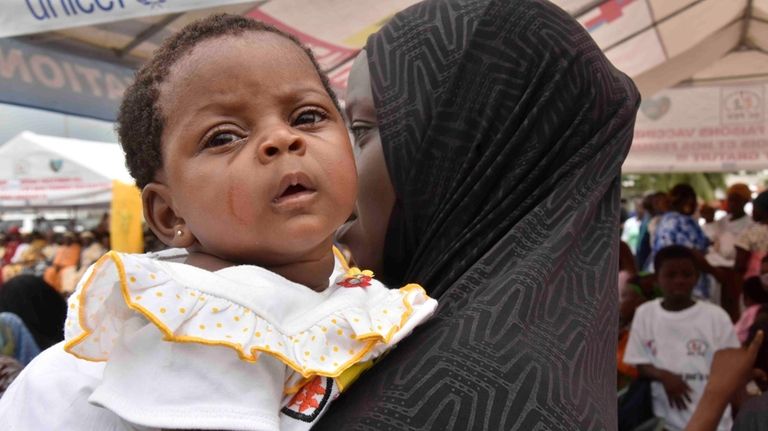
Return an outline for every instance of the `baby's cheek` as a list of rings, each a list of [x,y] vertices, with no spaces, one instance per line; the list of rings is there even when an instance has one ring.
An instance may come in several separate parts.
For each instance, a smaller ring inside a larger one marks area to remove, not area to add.
[[[234,221],[240,224],[247,225],[251,223],[255,218],[255,208],[252,201],[253,197],[244,186],[233,180],[231,180],[227,189],[226,200],[226,210]]]

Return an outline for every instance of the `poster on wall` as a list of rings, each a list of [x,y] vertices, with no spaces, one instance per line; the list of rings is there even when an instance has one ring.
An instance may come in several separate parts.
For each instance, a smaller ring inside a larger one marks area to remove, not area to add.
[[[700,87],[676,88],[663,91],[642,102],[637,118],[632,146],[623,167],[623,173],[664,172],[725,172],[768,169],[768,130],[765,98],[768,93],[768,82],[750,83]]]
[[[57,1],[45,0],[3,0],[0,10],[0,37],[16,36],[105,23],[134,18],[182,12],[198,9],[209,8],[231,4],[253,2],[253,0],[61,0]]]

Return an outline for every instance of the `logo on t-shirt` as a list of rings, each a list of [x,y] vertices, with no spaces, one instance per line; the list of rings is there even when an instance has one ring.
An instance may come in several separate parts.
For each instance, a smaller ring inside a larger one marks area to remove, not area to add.
[[[645,342],[645,346],[650,353],[655,357],[657,353],[655,342],[654,340],[649,340]]]
[[[705,340],[699,339],[693,339],[688,341],[686,345],[687,349],[687,355],[690,356],[705,356],[705,355],[709,348],[708,344]]]

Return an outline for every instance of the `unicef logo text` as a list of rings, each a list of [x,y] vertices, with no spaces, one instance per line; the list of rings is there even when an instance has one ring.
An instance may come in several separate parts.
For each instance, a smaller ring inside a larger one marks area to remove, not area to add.
[[[54,19],[60,19],[80,15],[88,15],[98,13],[107,13],[117,11],[121,11],[126,9],[126,0],[60,0],[56,1],[46,0],[25,0],[26,5],[32,17],[39,21]],[[162,7],[167,0],[133,0],[139,4],[150,8]]]

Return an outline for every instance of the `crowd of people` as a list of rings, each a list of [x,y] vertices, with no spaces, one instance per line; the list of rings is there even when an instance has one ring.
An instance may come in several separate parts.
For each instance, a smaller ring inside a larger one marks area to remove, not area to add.
[[[56,290],[66,295],[73,291],[76,283],[89,265],[93,263],[109,249],[109,233],[102,229],[79,232],[67,231],[60,233],[49,231],[42,233],[36,231],[21,233],[20,228],[13,226],[0,236],[0,283],[8,281],[19,275],[33,275],[41,277]]]
[[[57,232],[51,229],[22,232],[19,226],[13,225],[0,234],[0,395],[25,365],[29,363],[38,353],[63,339],[63,327],[66,314],[66,299],[73,291],[88,267],[101,257],[111,247],[106,215],[94,229],[78,232],[74,229]]]
[[[626,224],[631,232],[621,246],[619,286],[620,308],[617,364],[618,386],[621,391],[619,419],[623,429],[633,429],[645,422],[661,421],[666,429],[683,430],[691,420],[712,376],[714,352],[750,345],[761,330],[765,331],[768,318],[768,192],[759,193],[753,200],[751,191],[746,184],[735,184],[728,188],[725,201],[718,205],[705,204],[700,206],[694,189],[689,184],[678,184],[668,191],[649,194],[639,201],[635,215]],[[730,430],[735,416],[740,427],[755,421],[756,414],[767,420],[766,410],[741,409],[742,415],[737,413],[750,397],[757,397],[768,388],[766,348],[764,345],[754,364],[754,379],[744,383],[735,396],[726,403],[715,429]],[[715,210],[719,205],[726,211],[725,215],[715,221]],[[744,209],[751,205],[751,215]]]

